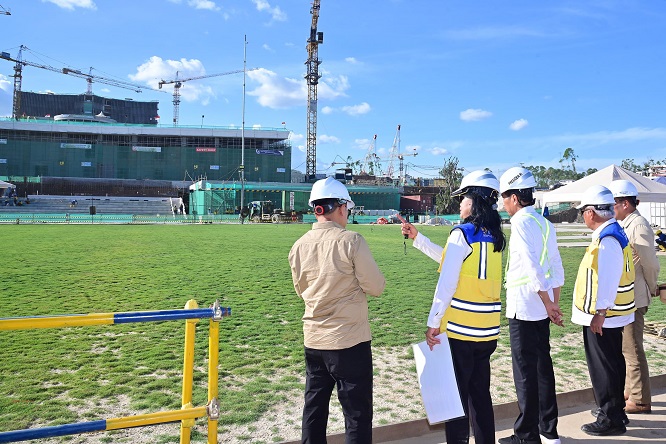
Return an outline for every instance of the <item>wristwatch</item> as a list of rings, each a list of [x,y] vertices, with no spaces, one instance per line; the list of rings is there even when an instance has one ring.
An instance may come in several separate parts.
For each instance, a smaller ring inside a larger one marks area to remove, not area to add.
[[[607,311],[604,309],[602,313],[601,311],[597,310],[595,314],[605,318],[607,314]]]

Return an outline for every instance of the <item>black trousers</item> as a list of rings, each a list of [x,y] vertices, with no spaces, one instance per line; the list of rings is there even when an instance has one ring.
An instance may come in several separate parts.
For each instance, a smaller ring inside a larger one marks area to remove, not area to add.
[[[547,318],[539,321],[526,321],[515,319],[509,319],[509,328],[514,381],[520,413],[514,425],[514,434],[520,439],[539,442],[541,434],[550,439],[558,438],[557,428],[558,414],[554,373],[550,353],[550,320]]]
[[[448,421],[445,426],[446,440],[447,444],[465,444],[469,443],[470,417],[471,419],[476,444],[495,444],[495,434],[494,415],[490,390],[490,357],[497,347],[497,341],[465,341],[449,338],[449,342],[455,374],[459,391],[466,417]]]
[[[583,326],[583,333],[585,353],[594,395],[601,412],[597,417],[597,422],[604,424],[623,425],[625,400],[624,399],[624,387],[626,372],[625,362],[622,350],[622,341],[623,327],[602,329],[603,335],[594,334],[588,326]]]
[[[326,431],[329,413],[329,404],[333,388],[337,387],[338,398],[345,418],[346,444],[368,444],[372,443],[373,393],[373,377],[371,343],[367,341],[343,350],[318,350],[305,347],[306,376],[305,399],[302,422],[302,443],[315,444],[326,443]]]

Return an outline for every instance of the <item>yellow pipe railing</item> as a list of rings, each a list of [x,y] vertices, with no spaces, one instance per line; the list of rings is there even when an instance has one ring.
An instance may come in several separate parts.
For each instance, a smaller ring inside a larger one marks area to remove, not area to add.
[[[193,366],[194,364],[194,347],[196,327],[198,319],[186,319],[183,373],[182,398],[182,409],[188,409],[192,407]],[[190,444],[191,430],[195,423],[194,419],[184,419],[181,421],[180,436],[180,444]],[[192,299],[185,304],[185,309],[193,309],[198,308],[196,301]]]
[[[212,318],[209,323],[209,352],[208,375],[208,401],[209,405],[208,424],[208,444],[217,444],[217,433],[219,413],[219,404],[217,403],[218,393],[218,385],[219,345],[219,322],[215,321]]]

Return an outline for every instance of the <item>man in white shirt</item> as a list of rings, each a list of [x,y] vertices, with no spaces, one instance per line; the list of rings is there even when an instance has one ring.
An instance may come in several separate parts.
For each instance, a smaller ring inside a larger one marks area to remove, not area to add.
[[[560,289],[564,282],[564,271],[557,245],[555,229],[551,223],[534,210],[533,191],[537,183],[530,171],[521,167],[514,167],[507,170],[500,178],[500,191],[505,209],[511,217],[511,232],[505,277],[506,299],[506,314],[509,324],[513,374],[520,413],[514,425],[514,433],[511,437],[499,439],[500,444],[538,443],[549,444],[559,444],[560,440],[557,432],[558,414],[554,374],[550,351],[550,322],[563,326],[562,313],[559,306]]]
[[[626,432],[624,409],[625,362],[622,351],[623,328],[634,321],[634,286],[635,274],[630,245],[625,233],[614,218],[613,206],[615,202],[611,191],[599,184],[586,190],[578,207],[588,228],[593,230],[592,239],[581,262],[575,284],[572,311],[572,322],[582,326],[585,351],[591,383],[598,407],[596,422],[582,425],[581,430],[590,435],[597,436],[619,435]]]

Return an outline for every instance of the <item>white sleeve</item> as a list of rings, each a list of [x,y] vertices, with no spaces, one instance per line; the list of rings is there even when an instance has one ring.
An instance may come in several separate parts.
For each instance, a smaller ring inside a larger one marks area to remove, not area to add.
[[[623,263],[623,252],[619,242],[613,236],[606,236],[601,241],[599,247],[598,272],[598,279],[597,300],[595,309],[607,309],[614,306],[622,273]]]
[[[448,239],[445,253],[442,261],[441,270],[427,322],[427,326],[431,328],[439,328],[446,310],[450,304],[457,287],[461,268],[464,260],[472,251],[460,229],[453,229]]]
[[[444,249],[440,246],[436,244],[429,240],[426,236],[419,232],[414,239],[413,246],[431,258],[438,263],[440,263]]]

